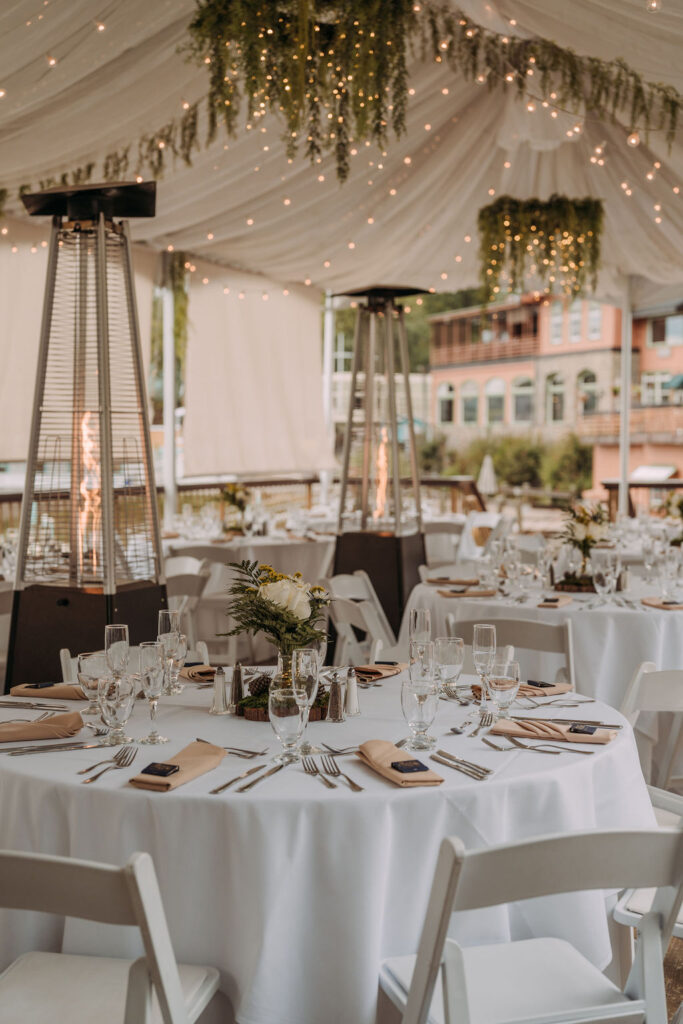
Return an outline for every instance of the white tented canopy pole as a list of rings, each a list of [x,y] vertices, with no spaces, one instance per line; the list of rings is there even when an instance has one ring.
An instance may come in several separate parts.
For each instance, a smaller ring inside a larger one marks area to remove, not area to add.
[[[175,349],[174,326],[174,300],[173,289],[167,283],[162,292],[162,333],[163,355],[163,425],[164,429],[163,458],[164,514],[164,524],[167,529],[171,528],[177,508],[175,423]]]
[[[325,298],[323,325],[322,393],[323,413],[325,428],[333,449],[334,446],[334,429],[332,403],[333,360],[335,328],[335,315],[332,294],[328,289]],[[324,470],[320,472],[321,492],[320,500],[323,505],[328,504],[331,475],[330,470]]]
[[[618,504],[619,515],[627,515],[629,508],[629,486],[630,424],[632,369],[632,314],[630,290],[627,282],[622,308],[621,341],[620,422],[620,443],[619,447],[620,461]]]

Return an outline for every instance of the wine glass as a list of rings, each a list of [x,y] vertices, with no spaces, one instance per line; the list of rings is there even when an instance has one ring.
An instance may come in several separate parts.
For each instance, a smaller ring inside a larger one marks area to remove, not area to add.
[[[431,613],[429,609],[423,608],[414,608],[410,610],[409,623],[409,639],[421,642],[427,642],[431,640]]]
[[[161,643],[164,651],[165,671],[164,686],[162,692],[165,695],[172,695],[171,680],[171,671],[173,662],[179,643],[180,633],[173,631],[157,635],[157,641]]]
[[[310,648],[295,649],[292,654],[292,687],[299,695],[302,691],[305,696],[304,705],[304,732],[307,726],[310,712],[317,696],[319,685],[319,656],[317,650]],[[299,753],[307,755],[325,752],[305,741],[300,745]]]
[[[170,691],[173,696],[182,693],[185,685],[179,682],[180,673],[184,665],[188,648],[186,636],[181,633],[177,633],[178,638],[176,646],[171,659],[171,663],[169,672],[170,678]]]
[[[426,676],[420,677],[417,672],[402,683],[401,700],[403,714],[410,731],[411,735],[405,744],[407,748],[415,750],[430,750],[436,745],[436,738],[428,734],[428,730],[435,718],[438,706],[438,687],[433,676]]]
[[[280,763],[287,764],[297,761],[299,757],[297,747],[303,733],[305,723],[306,703],[303,697],[305,690],[295,691],[292,687],[270,690],[268,703],[269,721],[282,746],[282,752],[274,759]]]
[[[504,655],[502,657],[497,654],[493,661],[487,678],[489,695],[496,709],[496,718],[505,717],[505,714],[516,697],[520,683],[520,664]]]
[[[78,654],[77,671],[78,681],[84,695],[88,700],[88,706],[81,714],[85,716],[100,716],[100,709],[98,699],[98,685],[101,678],[109,674],[106,656],[104,652],[91,652]]]
[[[172,609],[161,609],[158,614],[158,635],[173,632],[180,632],[181,627],[180,620],[180,611]]]
[[[450,699],[463,700],[472,699],[471,686],[462,687],[462,693],[458,688],[458,682],[464,663],[464,642],[462,638],[450,637],[438,637],[434,643],[435,660],[442,693]]]
[[[495,626],[488,624],[474,624],[472,651],[475,668],[480,679],[481,693],[480,705],[483,709],[486,705],[486,679],[496,652],[496,631]]]
[[[140,681],[139,677],[128,675],[123,675],[118,677],[107,677],[100,679],[98,686],[98,695],[103,722],[110,728],[109,735],[103,740],[103,745],[117,745],[132,742],[132,739],[125,734],[124,727],[131,715],[136,697],[137,685]]]
[[[142,643],[139,648],[140,654],[140,670],[143,692],[149,703],[150,707],[151,730],[149,734],[137,742],[143,744],[160,744],[168,742],[168,738],[159,735],[155,726],[156,710],[163,687],[164,675],[164,649],[162,644],[156,641]]]
[[[105,645],[106,659],[110,670],[116,678],[125,674],[128,662],[130,645],[129,640],[128,626],[120,624],[110,624],[105,626]]]

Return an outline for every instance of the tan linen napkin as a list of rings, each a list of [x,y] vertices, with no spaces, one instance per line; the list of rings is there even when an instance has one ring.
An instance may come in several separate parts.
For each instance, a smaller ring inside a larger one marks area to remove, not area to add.
[[[10,695],[31,698],[35,700],[41,700],[44,698],[48,698],[60,700],[87,700],[79,685],[66,683],[56,683],[49,687],[42,687],[39,689],[32,688],[27,684],[18,684],[10,688]]]
[[[24,722],[8,723],[0,725],[0,742],[29,741],[47,739],[59,739],[74,736],[83,728],[83,722],[79,712],[69,712],[57,715],[39,722]]]
[[[650,597],[646,597],[641,599],[642,604],[659,610],[673,611],[676,610],[683,610],[683,604],[665,604],[663,598]]]
[[[398,663],[396,666],[371,664],[354,666],[357,677],[362,681],[374,681],[391,677],[399,674],[409,668],[408,663]]]
[[[214,679],[216,668],[203,664],[192,666],[184,667],[179,674],[181,678],[189,681],[204,682],[211,681]]]
[[[426,579],[426,583],[434,585],[456,585],[470,587],[476,587],[479,583],[479,578],[458,578],[434,577]]]
[[[537,687],[529,685],[525,683],[521,683],[519,688],[518,695],[523,697],[527,697],[539,698],[549,696],[554,696],[573,692],[571,684],[567,683],[559,683],[555,684],[551,687]],[[480,698],[481,691],[479,684],[472,684],[472,690],[477,700]]]
[[[232,536],[228,534],[220,537],[211,538],[210,543],[213,544],[223,544],[227,540],[232,539]]]
[[[492,527],[486,526],[476,526],[472,528],[472,537],[476,546],[483,547],[489,538],[492,532]]]
[[[513,721],[504,719],[497,721],[490,731],[494,734],[513,736],[520,738],[558,742],[569,742],[595,744],[605,744],[616,738],[617,730],[598,729],[592,734],[569,733],[569,727],[573,723],[569,722],[566,726],[555,723],[536,721]]]
[[[397,747],[389,741],[377,740],[371,740],[361,744],[356,755],[373,770],[395,784],[402,787],[433,786],[440,784],[445,780],[432,770],[415,773],[401,773],[390,767],[393,762],[414,760],[414,755]]]
[[[540,608],[560,608],[572,603],[573,598],[569,595],[558,595],[557,600],[551,601],[543,600],[537,606]]]
[[[476,590],[468,589],[462,592],[458,592],[442,590],[437,591],[438,594],[446,598],[477,598],[492,597],[496,596],[497,591],[494,589],[480,589]]]
[[[129,780],[131,785],[139,788],[162,792],[176,788],[212,770],[218,766],[227,753],[223,748],[203,742],[193,742],[181,750],[178,754],[173,757],[165,759],[164,763],[177,764],[180,770],[174,774],[167,777],[139,774]]]

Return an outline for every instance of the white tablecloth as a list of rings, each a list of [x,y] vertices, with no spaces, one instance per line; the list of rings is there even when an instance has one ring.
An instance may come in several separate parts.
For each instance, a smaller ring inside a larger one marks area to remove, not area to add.
[[[170,757],[195,737],[276,751],[270,725],[207,715],[210,690],[185,692],[161,705],[158,727],[172,739],[164,748],[142,748],[132,769],[107,773],[97,784],[82,786],[77,770],[100,759],[93,750],[18,758],[0,757],[0,846],[122,863],[134,850],[148,850],[154,859],[178,959],[219,966],[222,986],[242,1024],[374,1024],[378,966],[384,957],[415,951],[440,842],[444,836],[457,834],[472,848],[550,833],[595,828],[653,827],[653,817],[629,727],[589,758],[570,752],[554,757],[523,752],[496,754],[477,740],[450,734],[448,728],[463,719],[467,710],[442,702],[433,729],[441,745],[498,771],[483,784],[444,767],[445,781],[441,787],[403,790],[381,779],[351,756],[343,765],[366,789],[358,795],[341,783],[333,792],[297,767],[289,767],[246,794],[209,795],[209,790],[252,764],[230,756],[213,772],[165,795],[135,790],[125,780],[150,761]],[[598,893],[559,897],[459,916],[453,932],[464,943],[556,934],[572,941],[601,968],[610,960],[604,900]],[[0,969],[19,953],[38,946],[93,953],[138,954],[130,933],[79,922],[51,923],[34,915],[0,914]],[[397,739],[406,733],[400,710],[400,678],[360,693],[362,716],[340,725],[317,723],[310,727],[311,740],[340,746],[374,737]],[[146,707],[138,704],[129,731],[138,737],[148,730]],[[590,704],[591,717],[620,721],[613,709]]]

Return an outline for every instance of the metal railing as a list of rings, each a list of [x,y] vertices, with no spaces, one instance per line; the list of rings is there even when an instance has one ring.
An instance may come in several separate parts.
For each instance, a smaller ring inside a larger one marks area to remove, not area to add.
[[[431,367],[455,364],[464,364],[483,361],[499,361],[512,358],[529,357],[538,354],[540,347],[540,339],[538,335],[531,334],[504,340],[497,340],[489,342],[457,343],[446,342],[430,346],[430,363]]]

